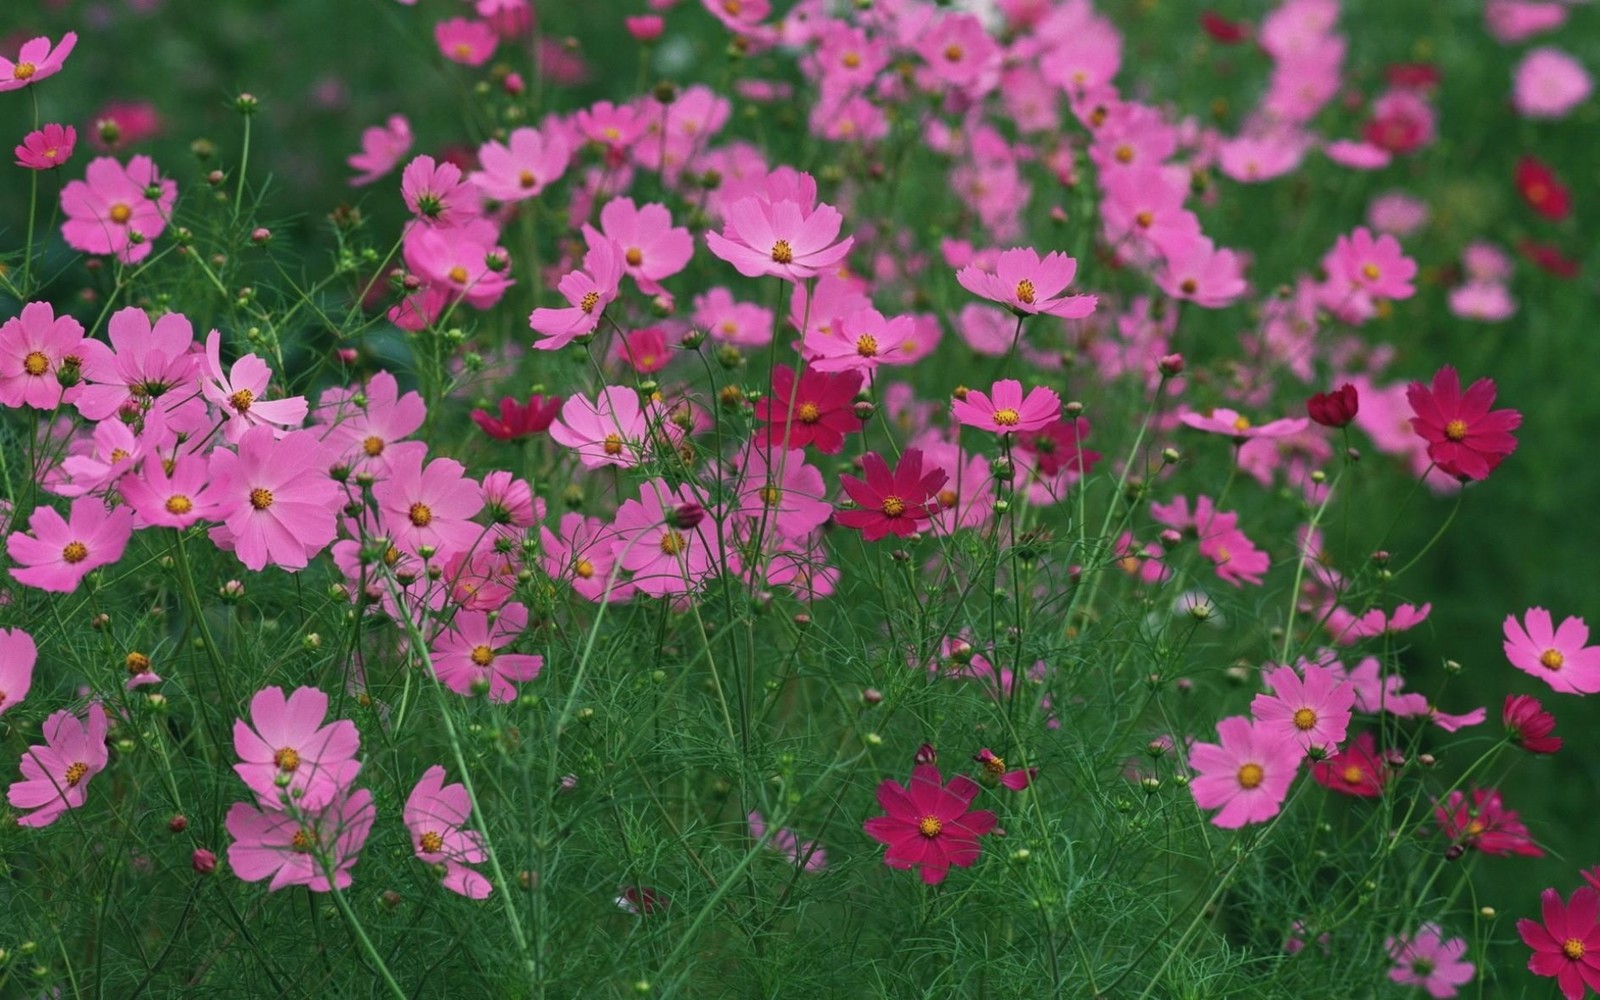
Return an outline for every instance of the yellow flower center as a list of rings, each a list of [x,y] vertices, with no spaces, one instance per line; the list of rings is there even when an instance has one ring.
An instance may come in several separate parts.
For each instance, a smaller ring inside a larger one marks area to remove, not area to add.
[[[856,352],[859,356],[868,358],[876,356],[879,348],[878,342],[874,336],[869,334],[863,334],[856,340]]]
[[[437,853],[443,849],[443,839],[441,835],[433,831],[423,832],[419,839],[419,849],[425,853]]]
[[[292,837],[290,846],[294,852],[303,854],[310,853],[315,843],[314,839],[309,832],[300,828]]]
[[[44,375],[49,370],[49,359],[44,353],[37,351],[31,351],[24,357],[23,368],[25,373],[35,377]]]
[[[631,247],[626,250],[624,257],[628,265],[634,267],[638,267],[642,262],[642,252],[640,248],[636,247]]]
[[[1351,763],[1345,767],[1341,775],[1343,779],[1347,784],[1354,785],[1360,784],[1363,780],[1364,774],[1360,767]]]
[[[944,57],[951,63],[959,62],[965,53],[961,46],[954,44],[950,44],[944,51]]]
[[[453,51],[455,55],[461,59],[470,59],[473,55],[473,50],[470,44],[464,42],[455,44]]]
[[[1585,946],[1582,940],[1575,938],[1567,938],[1562,945],[1562,952],[1569,959],[1573,961],[1577,961],[1583,958],[1586,952]]]
[[[793,261],[793,252],[788,240],[779,239],[773,244],[770,254],[772,260],[777,263],[788,264]]]
[[[1241,433],[1250,429],[1252,425],[1248,418],[1241,415],[1234,420],[1232,425],[1235,430]]]
[[[1293,722],[1296,728],[1302,731],[1309,731],[1317,724],[1317,713],[1306,706],[1294,711]]]
[[[1380,270],[1375,264],[1368,262],[1361,267],[1361,274],[1369,281],[1376,281],[1380,275]]]
[[[123,203],[114,203],[109,210],[109,217],[112,222],[118,224],[126,224],[131,218],[132,212],[129,206]]]
[[[468,271],[463,265],[456,265],[449,270],[447,276],[453,283],[460,284],[466,284],[471,276]]]
[[[470,652],[469,657],[474,666],[487,667],[493,662],[495,654],[491,647],[480,644],[474,646]]]
[[[598,304],[600,297],[599,293],[591,290],[583,295],[580,301],[579,306],[582,312],[586,314],[591,313]]]
[[[817,404],[810,402],[803,402],[796,408],[796,415],[801,422],[808,424],[814,423],[821,418],[821,410]]]
[[[854,69],[859,67],[862,61],[860,55],[854,51],[849,51],[844,54],[841,59],[841,63],[848,69]]]
[[[1559,671],[1564,666],[1564,654],[1559,650],[1553,648],[1545,650],[1540,656],[1539,659],[1540,664],[1546,668],[1553,671]]]
[[[1114,153],[1115,159],[1122,164],[1128,164],[1134,159],[1135,153],[1133,148],[1126,143],[1117,147]]]
[[[894,495],[884,497],[881,503],[881,509],[884,514],[890,517],[898,517],[902,515],[905,509],[906,505],[902,498]]]
[[[65,780],[68,787],[76,787],[88,773],[89,767],[87,763],[79,761],[70,764],[65,773]]]
[[[1020,303],[1030,305],[1034,303],[1036,298],[1036,290],[1033,282],[1029,279],[1021,279],[1016,286],[1016,297]]]
[[[532,171],[524,170],[520,172],[518,179],[519,186],[525,189],[530,189],[537,185],[537,177]]]
[[[590,560],[580,558],[573,566],[574,572],[579,578],[588,579],[592,578],[595,572],[594,564]]]
[[[1237,773],[1237,781],[1241,788],[1249,790],[1259,787],[1264,779],[1264,769],[1257,763],[1247,763],[1240,767]]]
[[[274,762],[280,771],[287,773],[293,773],[300,766],[300,757],[297,750],[291,747],[284,747],[277,750],[274,755]]]
[[[621,453],[623,449],[623,442],[620,436],[616,434],[608,434],[603,440],[602,445],[604,452],[608,455],[617,455]]]
[[[62,559],[69,564],[75,564],[81,562],[87,558],[89,553],[87,547],[80,541],[75,540],[68,543],[62,550]]]
[[[984,768],[992,775],[998,776],[1004,773],[1006,765],[1004,759],[998,756],[991,754],[988,758],[982,761]]]
[[[164,505],[165,509],[171,514],[180,516],[189,513],[193,507],[193,503],[189,497],[179,494],[174,494],[167,499]]]
[[[1135,221],[1140,228],[1149,228],[1153,223],[1153,214],[1148,211],[1141,211],[1135,215]]]
[[[1192,295],[1196,293],[1198,289],[1198,284],[1194,278],[1186,278],[1180,284],[1180,290],[1187,295]]]
[[[1010,408],[1003,408],[996,411],[993,416],[994,422],[999,425],[1004,426],[1016,426],[1020,421],[1020,416],[1017,410]]]
[[[928,838],[935,838],[941,834],[943,827],[943,823],[937,816],[923,816],[918,823],[918,830],[921,835]]]
[[[27,80],[33,77],[37,70],[36,65],[30,62],[20,62],[14,65],[13,74],[13,78],[17,80]]]
[[[954,489],[946,488],[939,492],[937,498],[941,507],[949,508],[957,505],[959,498],[958,494]]]
[[[151,662],[148,656],[140,652],[135,651],[128,654],[125,658],[125,669],[129,675],[134,676],[149,672],[151,666]]]
[[[1468,432],[1468,427],[1465,421],[1459,419],[1455,419],[1448,422],[1444,428],[1444,432],[1447,439],[1454,442],[1458,442],[1464,440]]]
[[[669,556],[675,556],[686,550],[688,542],[683,534],[673,529],[669,529],[660,537],[659,548],[663,554]]]
[[[363,440],[363,450],[366,455],[370,457],[376,457],[382,454],[385,448],[385,443],[382,438],[375,436],[369,436]]]
[[[781,496],[781,491],[776,485],[768,484],[759,489],[759,495],[764,504],[768,506],[773,506],[777,504]]]
[[[229,398],[229,403],[238,413],[243,414],[249,410],[254,400],[254,394],[249,389],[240,389],[232,394]]]
[[[411,523],[419,528],[428,526],[433,519],[433,513],[428,505],[418,502],[412,504],[409,509],[408,516]]]
[[[274,500],[272,492],[264,488],[258,488],[251,489],[249,496],[249,502],[254,510],[265,510],[273,504]]]

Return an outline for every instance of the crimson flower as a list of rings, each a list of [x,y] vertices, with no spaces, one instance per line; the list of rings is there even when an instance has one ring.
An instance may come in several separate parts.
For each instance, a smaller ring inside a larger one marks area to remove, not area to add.
[[[1444,803],[1436,804],[1435,815],[1443,834],[1458,845],[1473,848],[1488,854],[1506,856],[1515,854],[1542,858],[1544,852],[1533,841],[1517,813],[1504,807],[1498,790],[1473,788],[1471,806],[1467,805],[1465,795],[1460,791],[1452,792]]]
[[[994,828],[998,818],[990,810],[968,811],[981,788],[966,775],[953,776],[947,786],[935,764],[917,764],[907,787],[887,778],[878,787],[877,799],[887,815],[870,818],[862,826],[868,835],[888,847],[884,861],[890,867],[900,869],[919,868],[924,883],[932,885],[942,882],[951,866],[971,867],[981,851],[980,838]]]
[[[1563,742],[1561,738],[1551,735],[1555,725],[1555,718],[1544,709],[1536,698],[1526,695],[1507,695],[1503,711],[1503,723],[1514,741],[1528,752],[1537,754],[1554,753],[1560,750]]]
[[[861,529],[865,540],[874,541],[891,534],[908,536],[918,531],[918,522],[930,519],[938,504],[933,499],[948,477],[945,471],[937,468],[924,472],[922,451],[909,448],[904,452],[896,469],[892,472],[878,453],[867,453],[862,460],[866,482],[845,474],[840,477],[841,484],[857,506],[853,509],[837,511],[834,518],[843,526]]]
[[[1557,890],[1548,887],[1541,895],[1542,923],[1525,918],[1518,921],[1517,930],[1522,939],[1533,951],[1527,967],[1536,975],[1555,978],[1566,1000],[1583,1000],[1590,987],[1600,991],[1600,894],[1587,886],[1575,891],[1564,906]]]
[[[558,414],[564,401],[562,397],[553,395],[545,396],[536,394],[530,396],[525,405],[510,397],[503,397],[499,403],[499,416],[497,420],[482,409],[474,409],[471,414],[473,421],[489,436],[498,440],[513,440],[544,432],[550,427]]]
[[[1251,37],[1252,27],[1249,21],[1230,21],[1212,10],[1206,9],[1199,16],[1199,23],[1208,36],[1219,43],[1230,45],[1243,43]]]
[[[757,401],[754,407],[754,418],[767,423],[765,430],[757,432],[757,441],[771,447],[793,449],[813,445],[824,454],[837,454],[842,450],[845,436],[858,430],[861,424],[853,408],[854,397],[861,388],[864,379],[860,371],[822,372],[803,367],[797,380],[793,369],[780,364],[773,370],[771,395]]]
[[[1572,205],[1570,191],[1547,165],[1532,156],[1524,155],[1519,160],[1515,169],[1514,181],[1520,195],[1535,212],[1551,221],[1560,222],[1570,215]]]
[[[1416,433],[1427,441],[1427,455],[1443,471],[1464,480],[1481,480],[1486,478],[1502,460],[1516,449],[1517,442],[1511,433],[1522,423],[1521,413],[1509,409],[1491,410],[1495,395],[1494,381],[1487,378],[1477,380],[1463,394],[1456,369],[1446,365],[1437,372],[1430,388],[1414,381],[1407,389],[1407,398],[1415,415],[1410,421]]]
[[[1354,384],[1347,383],[1327,393],[1316,393],[1307,400],[1306,407],[1309,418],[1318,424],[1332,428],[1340,428],[1349,424],[1359,412],[1359,394]]]
[[[1380,795],[1389,775],[1386,764],[1376,750],[1373,736],[1368,732],[1361,732],[1342,750],[1312,765],[1312,777],[1318,783],[1336,792],[1361,797],[1376,797]]]

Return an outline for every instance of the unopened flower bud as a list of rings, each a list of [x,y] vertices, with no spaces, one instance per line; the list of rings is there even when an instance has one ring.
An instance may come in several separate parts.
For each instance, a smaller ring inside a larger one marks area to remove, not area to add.
[[[1181,354],[1175,353],[1161,357],[1158,361],[1158,370],[1162,376],[1170,378],[1175,377],[1183,372],[1185,368],[1185,360]]]
[[[192,867],[195,872],[202,875],[209,875],[215,871],[217,863],[216,855],[212,851],[202,848],[198,848],[193,851],[191,861]]]
[[[868,688],[863,690],[861,695],[861,699],[866,705],[873,706],[880,704],[883,700],[883,696],[882,692],[875,688]]]
[[[674,527],[680,530],[691,530],[698,526],[705,518],[706,512],[703,506],[693,501],[679,504],[670,510],[668,517],[669,523]]]
[[[858,420],[865,421],[869,420],[874,414],[876,410],[874,404],[869,401],[861,401],[854,404],[854,413]]]
[[[271,230],[264,227],[258,227],[251,232],[250,237],[251,242],[257,246],[262,246],[266,244],[271,240],[272,236]]]
[[[1161,531],[1158,536],[1158,541],[1161,547],[1165,550],[1170,551],[1182,544],[1184,537],[1179,530],[1168,528]]]
[[[927,765],[936,764],[938,756],[935,747],[930,743],[924,742],[918,749],[914,757],[914,763],[918,765]]]
[[[182,814],[174,814],[168,821],[168,831],[174,835],[183,833],[188,828],[188,821],[186,816]]]
[[[236,110],[245,115],[252,115],[259,109],[259,103],[257,99],[253,94],[247,92],[239,94],[235,100],[234,105]]]

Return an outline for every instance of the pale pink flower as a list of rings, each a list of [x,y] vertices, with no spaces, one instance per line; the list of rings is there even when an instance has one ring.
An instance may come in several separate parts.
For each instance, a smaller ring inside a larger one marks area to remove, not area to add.
[[[618,297],[624,266],[622,249],[613,241],[602,237],[589,243],[582,270],[568,272],[558,284],[558,289],[571,305],[567,308],[537,308],[529,315],[529,327],[542,337],[532,345],[539,350],[556,350],[564,347],[580,336],[587,336],[595,331],[607,306]]]
[[[0,629],[0,713],[7,711],[25,699],[31,688],[33,674],[37,656],[36,646],[31,636],[21,629]]]
[[[1279,667],[1266,675],[1265,682],[1271,693],[1257,695],[1251,704],[1251,713],[1258,724],[1279,733],[1307,751],[1325,754],[1333,752],[1345,738],[1355,698],[1355,690],[1337,671],[1314,664],[1304,664],[1303,675],[1290,666]]]
[[[15,407],[26,406],[43,410],[53,410],[62,403],[65,392],[57,376],[67,359],[76,357],[84,336],[83,326],[71,316],[57,316],[48,302],[31,302],[24,305],[19,314],[8,319],[0,328],[0,406]]]
[[[43,724],[44,745],[33,746],[24,752],[20,762],[22,779],[9,785],[7,799],[12,807],[31,811],[17,818],[18,825],[29,827],[47,827],[67,810],[81,807],[86,801],[89,780],[107,766],[108,754],[105,742],[108,726],[107,714],[98,702],[90,702],[85,723],[68,710],[55,711]]]
[[[844,217],[832,205],[815,203],[815,183],[809,174],[800,174],[794,190],[778,191],[769,182],[768,195],[742,198],[723,205],[724,225],[722,233],[708,232],[705,239],[713,254],[731,264],[745,277],[778,276],[795,282],[830,271],[844,260],[854,242],[853,237],[837,238]]]
[[[631,468],[639,462],[649,426],[640,405],[637,390],[622,386],[609,386],[599,392],[594,403],[576,393],[562,405],[560,417],[549,427],[550,437],[558,443],[574,449],[585,468],[593,469],[608,465]]]
[[[65,164],[74,151],[77,135],[74,126],[51,123],[28,134],[14,150],[17,165],[32,170],[54,170]]]
[[[1278,814],[1298,769],[1303,752],[1299,746],[1261,724],[1253,724],[1244,716],[1233,716],[1218,722],[1219,744],[1196,743],[1190,750],[1189,763],[1196,773],[1188,785],[1200,809],[1220,809],[1210,822],[1221,828],[1234,829],[1249,824],[1263,822]]]
[[[7,551],[14,564],[10,572],[16,582],[51,592],[71,593],[91,570],[118,562],[133,532],[133,512],[125,506],[108,511],[100,499],[83,495],[72,501],[68,520],[49,506],[39,506],[30,515],[28,534],[17,530],[7,538]]]
[[[431,651],[434,674],[451,690],[463,695],[487,694],[492,703],[508,703],[516,697],[514,683],[537,678],[544,663],[541,655],[512,653],[505,650],[527,630],[528,613],[521,603],[509,603],[493,617],[484,611],[462,610],[457,613],[450,628],[436,639]]]
[[[150,317],[143,309],[130,306],[113,313],[108,324],[110,345],[89,337],[75,348],[82,360],[81,374],[84,381],[74,401],[79,412],[86,420],[101,421],[130,405],[167,409],[193,393],[176,392],[180,387],[188,389],[199,368],[201,357],[190,352],[194,344],[193,329],[188,319],[179,313],[162,314],[152,325]]]
[[[486,21],[452,18],[435,24],[434,37],[440,52],[449,61],[473,67],[481,66],[492,57],[498,43],[498,37],[492,26]]]
[[[1526,610],[1520,625],[1514,615],[1507,616],[1504,623],[1504,651],[1511,664],[1520,670],[1544,681],[1558,692],[1581,695],[1600,693],[1600,647],[1588,646],[1589,630],[1583,618],[1568,616],[1557,628],[1549,611],[1539,606]]]
[[[512,130],[504,144],[491,139],[478,150],[479,169],[470,175],[469,180],[486,196],[502,202],[511,203],[538,196],[547,186],[556,182],[567,171],[570,155],[569,146],[559,130],[553,128],[543,131],[527,126]]]
[[[781,828],[774,831],[767,846],[783,855],[806,872],[816,872],[827,868],[827,858],[825,850],[815,841],[801,841],[793,830]],[[747,816],[751,840],[759,841],[766,836],[766,823],[760,812],[752,811]]]
[[[78,36],[70,31],[63,35],[59,43],[53,45],[47,37],[35,37],[23,43],[15,61],[0,55],[0,92],[22,89],[58,73],[62,69],[66,59],[74,49]]]
[[[479,484],[464,475],[466,468],[453,459],[436,458],[424,466],[421,452],[409,452],[393,464],[390,477],[371,487],[379,510],[381,531],[403,552],[421,555],[426,548],[430,558],[444,559],[452,554],[468,552],[486,535],[486,529],[470,520],[484,507]]]
[[[1556,48],[1544,47],[1529,52],[1514,70],[1513,104],[1519,114],[1529,118],[1551,119],[1564,117],[1590,97],[1593,90],[1593,79],[1583,65],[1570,55]]]
[[[445,768],[435,765],[427,769],[407,798],[402,816],[410,835],[416,857],[428,864],[444,867],[443,887],[470,899],[484,899],[492,893],[492,886],[485,877],[467,866],[487,860],[482,834],[464,828],[471,814],[470,798],[463,783],[444,784]]]
[[[1438,924],[1424,923],[1412,934],[1386,938],[1385,946],[1395,964],[1389,971],[1389,978],[1399,984],[1421,987],[1436,1000],[1447,1000],[1458,995],[1459,987],[1471,981],[1475,972],[1474,964],[1464,960],[1468,942],[1461,937],[1445,940]]]
[[[1191,428],[1232,437],[1236,443],[1259,439],[1270,439],[1291,437],[1305,430],[1310,425],[1307,418],[1281,418],[1256,426],[1246,417],[1234,410],[1223,406],[1211,410],[1207,417],[1193,411],[1181,413],[1180,421]]]
[[[1001,304],[1018,316],[1046,314],[1068,319],[1078,319],[1091,315],[1098,301],[1094,295],[1063,295],[1075,276],[1077,264],[1075,259],[1059,252],[1047,253],[1042,259],[1032,247],[1008,249],[1000,253],[993,273],[982,270],[976,265],[969,265],[956,273],[957,282],[968,291]]]
[[[633,278],[642,292],[653,295],[662,291],[661,281],[682,271],[693,255],[693,240],[687,228],[673,227],[670,213],[664,205],[651,203],[636,207],[631,198],[616,198],[607,202],[600,212],[600,231],[621,253],[623,270]],[[586,224],[583,233],[591,246],[602,239]]]
[[[320,811],[264,812],[244,802],[234,803],[226,815],[225,827],[234,840],[228,849],[228,864],[239,878],[253,883],[271,877],[269,891],[302,884],[315,893],[348,888],[353,881],[350,873],[369,834],[376,815],[371,793],[365,788],[348,794],[342,791]]]
[[[66,218],[62,225],[62,237],[71,248],[90,254],[115,254],[123,264],[136,264],[150,255],[153,241],[164,232],[177,197],[176,182],[161,178],[153,161],[147,155],[134,156],[125,167],[112,157],[99,157],[88,163],[85,180],[69,181],[61,191],[61,209]],[[157,192],[153,198],[147,193],[152,188]]]
[[[952,415],[958,423],[1003,435],[1040,430],[1059,420],[1061,415],[1061,399],[1054,390],[1036,385],[1024,397],[1021,381],[1006,379],[993,383],[989,395],[974,389],[952,400]]]
[[[242,433],[252,427],[264,425],[277,429],[296,429],[304,420],[308,407],[303,396],[269,400],[263,397],[272,373],[266,362],[253,353],[237,359],[228,371],[224,371],[220,357],[220,333],[213,329],[206,339],[206,352],[200,385],[202,393],[221,413],[224,419],[224,437],[230,441],[237,441]]]
[[[211,453],[210,472],[220,494],[222,524],[210,530],[212,541],[230,548],[249,569],[259,570],[270,563],[289,570],[304,569],[311,557],[333,541],[337,533],[336,515],[343,501],[343,492],[328,476],[328,454],[311,431],[293,431],[277,439],[270,427],[253,427],[239,437],[236,452],[220,448]]]
[[[357,188],[372,183],[391,171],[410,150],[414,138],[408,121],[403,115],[392,115],[384,125],[366,128],[361,135],[362,152],[347,157],[348,166],[360,172],[348,182]]]
[[[445,228],[461,225],[478,215],[478,191],[470,182],[463,180],[461,169],[450,161],[436,162],[433,157],[424,155],[414,158],[402,172],[401,192],[407,208],[424,224]]]
[[[236,718],[233,728],[234,747],[242,761],[233,768],[266,809],[282,809],[285,805],[314,813],[347,789],[361,771],[361,762],[355,759],[361,741],[354,722],[339,719],[324,725],[330,702],[326,694],[315,687],[300,687],[286,697],[281,687],[263,687],[251,699],[249,723]]]

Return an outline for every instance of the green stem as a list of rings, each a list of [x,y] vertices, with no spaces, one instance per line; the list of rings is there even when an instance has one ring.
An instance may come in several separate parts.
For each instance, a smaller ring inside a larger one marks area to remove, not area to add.
[[[341,913],[364,952],[393,996],[400,1000],[408,1000],[407,994],[399,985],[384,961],[377,951],[337,885],[332,883],[335,874],[330,870],[327,874],[330,881],[332,894]]]

